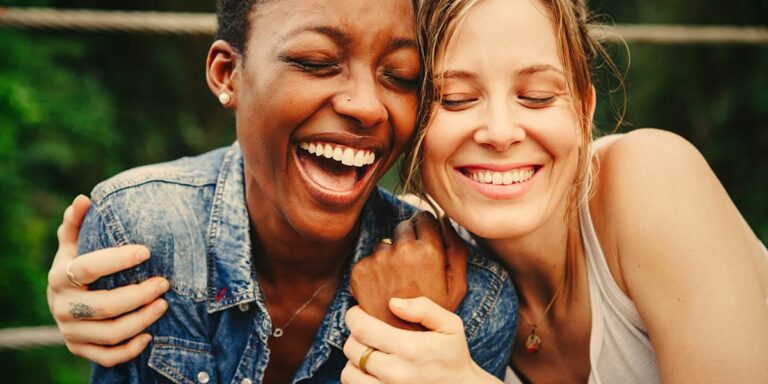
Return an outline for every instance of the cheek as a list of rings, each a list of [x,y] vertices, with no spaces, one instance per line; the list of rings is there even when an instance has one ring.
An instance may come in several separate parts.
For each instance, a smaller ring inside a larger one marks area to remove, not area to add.
[[[388,106],[388,111],[395,136],[395,147],[398,154],[402,151],[405,145],[411,138],[414,133],[417,115],[417,95],[413,94],[399,95],[387,102]]]

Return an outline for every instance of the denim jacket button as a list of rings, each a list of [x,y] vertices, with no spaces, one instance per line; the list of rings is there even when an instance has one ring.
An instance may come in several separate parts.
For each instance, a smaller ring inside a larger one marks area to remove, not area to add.
[[[251,380],[248,378],[244,378],[241,382],[241,384],[252,384],[252,380]]]
[[[210,379],[210,377],[208,373],[204,371],[202,371],[198,373],[197,378],[199,383],[204,384],[208,383]]]
[[[249,309],[250,305],[247,303],[240,303],[238,306],[239,310],[242,312],[247,312]]]

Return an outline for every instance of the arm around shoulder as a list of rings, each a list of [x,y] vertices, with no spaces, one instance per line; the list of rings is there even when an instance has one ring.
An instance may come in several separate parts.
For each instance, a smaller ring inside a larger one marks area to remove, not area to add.
[[[590,204],[602,219],[596,230],[609,234],[610,243],[602,247],[614,251],[625,286],[649,332],[659,365],[662,382],[768,382],[768,317],[765,295],[752,261],[763,252],[754,234],[745,227],[743,218],[702,156],[692,145],[679,136],[659,130],[643,129],[625,135],[599,152],[600,168],[597,178],[597,191]]]

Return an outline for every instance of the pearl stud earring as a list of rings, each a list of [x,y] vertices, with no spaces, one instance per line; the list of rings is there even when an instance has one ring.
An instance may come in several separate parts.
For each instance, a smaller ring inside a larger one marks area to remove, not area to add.
[[[219,102],[224,106],[227,106],[231,101],[231,96],[227,93],[221,93],[218,98]]]

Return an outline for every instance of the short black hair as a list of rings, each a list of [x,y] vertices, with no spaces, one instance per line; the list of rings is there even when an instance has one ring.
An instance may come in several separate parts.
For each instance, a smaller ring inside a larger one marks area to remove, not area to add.
[[[256,5],[261,4],[267,0],[217,0],[217,20],[218,26],[216,35],[216,39],[227,41],[241,56],[245,53],[245,48],[250,30],[250,15]]]
[[[239,55],[244,56],[246,45],[250,31],[250,19],[251,13],[256,6],[270,0],[217,0],[217,28],[216,39],[227,41],[236,51]],[[419,0],[412,0],[412,5],[416,8]]]

